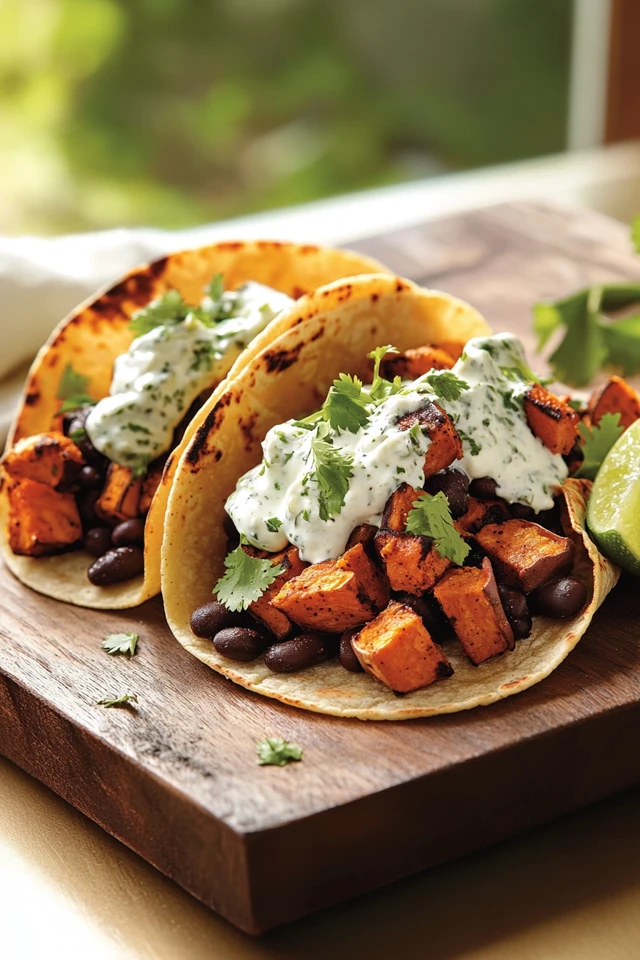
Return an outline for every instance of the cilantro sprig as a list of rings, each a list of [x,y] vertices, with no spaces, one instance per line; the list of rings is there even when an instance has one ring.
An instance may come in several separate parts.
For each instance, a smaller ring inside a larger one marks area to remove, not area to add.
[[[317,436],[311,440],[311,446],[314,462],[314,469],[307,479],[317,482],[319,490],[319,513],[321,520],[326,521],[340,513],[345,502],[345,498],[349,488],[349,481],[353,476],[353,457],[334,447],[328,438],[325,431],[318,430]]]
[[[302,758],[303,752],[303,748],[278,736],[272,736],[264,739],[256,744],[256,752],[258,756],[257,764],[262,765],[269,765],[284,766],[291,762],[299,762]]]
[[[469,388],[469,384],[455,374],[450,370],[443,370],[437,371],[435,370],[421,377],[421,382],[427,383],[433,392],[440,398],[446,401],[455,401],[459,399],[463,391]]]
[[[534,305],[533,328],[538,337],[538,352],[542,351],[552,336],[558,331],[563,331],[562,339],[548,359],[555,379],[574,386],[586,386],[601,368],[611,366],[621,369],[623,376],[640,372],[640,314],[616,320],[611,316],[612,312],[640,304],[640,282],[597,284],[554,302],[542,302]],[[636,248],[640,253],[640,218],[634,222],[633,235]]]
[[[168,290],[134,313],[129,323],[129,328],[137,338],[161,326],[174,326],[184,321],[191,316],[210,327],[233,315],[239,296],[237,291],[224,291],[223,274],[216,274],[205,288],[203,301],[198,305],[188,304],[177,289]]]
[[[125,693],[115,698],[105,698],[97,701],[97,705],[100,705],[109,708],[129,707],[133,703],[137,703],[137,694],[129,694]]]
[[[72,364],[68,363],[64,369],[59,382],[56,394],[56,398],[63,401],[58,413],[70,412],[84,406],[94,405],[98,402],[87,393],[87,388],[90,378],[80,373],[73,368]]]
[[[368,410],[370,399],[363,389],[362,381],[356,376],[341,373],[338,379],[334,380],[321,411],[323,419],[329,422],[333,430],[339,430],[348,431],[355,434],[369,423],[370,417]]]
[[[620,414],[605,413],[598,424],[590,428],[583,422],[578,425],[578,429],[584,441],[583,448],[584,460],[575,475],[576,477],[594,480],[603,460],[609,451],[625,430],[620,423]]]
[[[266,590],[283,571],[282,564],[273,564],[270,560],[250,556],[242,547],[247,543],[246,538],[241,538],[241,543],[237,548],[228,554],[224,561],[226,570],[225,574],[218,580],[213,589],[217,599],[233,612],[245,610],[254,602],[258,600]]]
[[[101,644],[102,649],[111,655],[127,655],[132,658],[135,654],[139,636],[135,633],[127,632],[125,633],[113,633],[106,636]]]
[[[470,550],[469,546],[454,527],[448,501],[444,493],[441,491],[432,496],[428,495],[421,496],[413,503],[412,508],[408,515],[406,528],[409,533],[430,537],[434,542],[434,547],[442,558],[448,558],[458,565],[462,565]]]

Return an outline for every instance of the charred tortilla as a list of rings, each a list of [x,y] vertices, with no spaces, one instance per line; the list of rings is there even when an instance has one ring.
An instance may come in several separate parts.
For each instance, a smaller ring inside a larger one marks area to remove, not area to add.
[[[37,356],[30,371],[19,408],[7,442],[7,450],[19,439],[49,431],[60,404],[56,394],[62,372],[68,364],[89,380],[88,391],[96,401],[109,393],[114,359],[128,349],[134,337],[128,325],[133,312],[170,289],[178,290],[187,303],[198,303],[204,287],[215,273],[223,273],[225,289],[233,289],[250,280],[270,286],[294,298],[302,298],[291,311],[280,315],[241,354],[228,376],[232,377],[273,340],[308,314],[304,296],[319,286],[343,277],[382,271],[382,266],[365,257],[348,251],[275,242],[257,241],[222,243],[174,254],[130,272],[116,285],[85,304],[61,322]],[[106,609],[125,608],[139,604],[160,591],[160,553],[165,507],[179,450],[188,444],[194,430],[188,428],[181,445],[167,463],[163,478],[147,515],[145,531],[145,575],[109,586],[97,587],[87,580],[87,570],[94,558],[81,549],[46,557],[17,556],[9,547],[7,535],[8,512],[7,477],[0,472],[0,551],[9,568],[23,583],[44,594],[78,605]]]

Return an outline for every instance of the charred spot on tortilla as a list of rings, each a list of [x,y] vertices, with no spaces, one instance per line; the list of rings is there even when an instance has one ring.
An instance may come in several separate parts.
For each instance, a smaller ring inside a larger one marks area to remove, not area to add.
[[[377,293],[372,293],[370,298],[372,303],[376,303],[377,302],[379,298],[379,294]]]
[[[198,428],[185,455],[186,461],[195,466],[198,463],[203,453],[207,438],[217,421],[218,411],[222,409],[228,405],[229,399],[228,395],[224,395],[207,415],[204,420]]]
[[[240,417],[238,425],[245,440],[245,449],[249,452],[256,441],[254,434],[255,425],[258,418],[258,412],[253,412],[246,421]]]
[[[263,359],[266,364],[268,373],[274,373],[283,371],[292,366],[296,361],[300,352],[304,347],[304,342],[300,341],[297,345],[289,350],[282,349],[275,351],[267,351],[264,355]]]
[[[310,342],[315,342],[325,335],[325,327],[320,327],[316,332],[310,339]]]
[[[38,402],[40,398],[40,394],[38,391],[28,392],[25,398],[25,402],[28,406],[32,406]]]
[[[150,263],[148,268],[151,274],[155,277],[162,275],[166,270],[168,264],[169,258],[165,256],[157,259]]]

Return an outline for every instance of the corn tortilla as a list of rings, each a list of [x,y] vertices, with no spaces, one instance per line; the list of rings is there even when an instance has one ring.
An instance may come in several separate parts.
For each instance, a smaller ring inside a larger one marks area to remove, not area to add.
[[[270,342],[299,321],[307,294],[321,285],[356,274],[380,273],[385,268],[371,259],[351,251],[270,241],[228,242],[176,253],[131,271],[114,286],[80,306],[56,328],[38,354],[30,370],[17,413],[7,441],[7,450],[19,439],[48,431],[60,405],[56,395],[61,374],[67,364],[89,379],[88,393],[97,400],[109,394],[114,358],[127,351],[134,337],[128,325],[133,313],[170,289],[177,289],[188,303],[199,303],[206,284],[218,273],[223,273],[225,289],[234,289],[251,279],[299,299],[292,310],[275,318],[238,358],[227,377],[233,377]],[[9,547],[7,531],[9,508],[6,478],[0,468],[0,551],[8,567],[20,581],[41,593],[73,604],[100,609],[115,609],[136,606],[160,591],[160,552],[167,499],[180,449],[189,443],[196,424],[192,423],[165,469],[163,480],[150,507],[145,528],[145,576],[107,587],[96,587],[87,579],[87,569],[95,559],[83,550],[37,558],[15,555]]]

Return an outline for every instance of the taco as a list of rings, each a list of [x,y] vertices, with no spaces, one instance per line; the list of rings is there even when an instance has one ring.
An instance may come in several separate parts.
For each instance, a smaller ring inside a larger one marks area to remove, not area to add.
[[[193,654],[226,677],[258,693],[316,712],[365,719],[404,719],[456,711],[491,703],[525,689],[550,674],[577,643],[619,574],[598,552],[584,530],[589,481],[568,478],[567,462],[575,453],[577,413],[535,381],[515,336],[493,335],[477,311],[452,297],[384,275],[331,284],[308,299],[305,322],[276,339],[204,408],[198,429],[181,456],[169,500],[162,554],[162,584],[168,622],[177,639]]]
[[[354,252],[274,242],[231,242],[177,253],[132,271],[122,281],[78,309],[58,326],[33,363],[8,441],[2,467],[0,499],[0,549],[7,565],[22,582],[42,593],[78,605],[110,609],[134,606],[159,592],[163,517],[173,474],[172,452],[188,442],[193,418],[206,399],[268,343],[298,321],[303,297],[320,285],[351,274],[379,272],[382,266]]]

